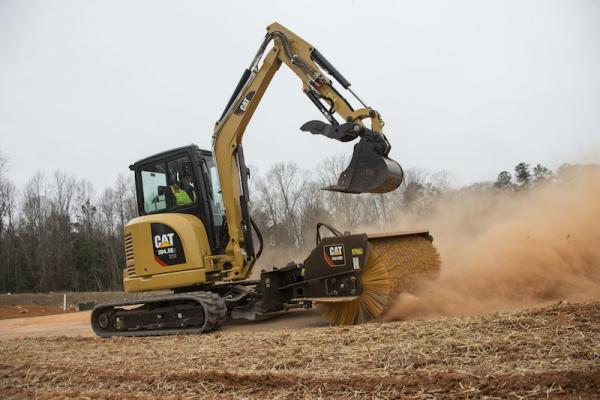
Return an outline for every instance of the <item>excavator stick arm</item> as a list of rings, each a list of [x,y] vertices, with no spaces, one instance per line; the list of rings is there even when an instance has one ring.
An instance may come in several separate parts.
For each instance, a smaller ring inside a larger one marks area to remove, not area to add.
[[[350,82],[313,46],[280,24],[274,23],[267,27],[267,34],[251,64],[244,72],[215,128],[213,139],[213,153],[218,167],[221,187],[227,213],[230,242],[226,249],[226,255],[233,258],[233,268],[228,271],[230,279],[243,279],[248,276],[255,259],[249,242],[251,222],[243,204],[249,197],[242,186],[241,173],[246,167],[236,155],[246,128],[274,75],[281,65],[289,67],[302,82],[302,90],[324,115],[328,122],[310,121],[302,126],[302,130],[344,142],[360,139],[355,147],[350,164],[343,172],[336,183],[326,188],[328,190],[349,193],[385,193],[395,189],[402,183],[403,175],[400,165],[388,156],[391,147],[382,131],[384,123],[379,113],[366,105],[352,90]],[[355,110],[345,97],[337,90],[327,75],[331,77],[352,94],[365,107]],[[370,120],[370,128],[365,125],[365,120]]]

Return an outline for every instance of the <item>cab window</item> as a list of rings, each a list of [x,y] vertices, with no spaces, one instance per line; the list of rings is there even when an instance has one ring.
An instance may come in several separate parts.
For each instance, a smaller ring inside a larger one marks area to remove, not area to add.
[[[207,175],[209,187],[207,189],[211,194],[209,198],[215,227],[220,227],[223,223],[225,212],[218,172],[217,168],[212,158],[205,158],[205,165],[207,170],[203,171]]]
[[[169,161],[167,165],[168,169],[168,181],[169,185],[167,195],[167,199],[170,199],[173,207],[179,207],[188,206],[196,202],[197,202],[197,189],[194,181],[192,164],[187,157],[183,157]]]
[[[153,213],[170,209],[189,206],[197,202],[197,189],[193,177],[193,169],[189,158],[184,156],[173,160],[159,162],[142,168],[140,172],[141,176],[143,197],[144,213]]]
[[[164,163],[157,164],[146,167],[141,170],[141,176],[143,192],[144,213],[151,213],[163,210],[167,208],[167,202],[165,190],[167,186],[167,178],[166,167]]]

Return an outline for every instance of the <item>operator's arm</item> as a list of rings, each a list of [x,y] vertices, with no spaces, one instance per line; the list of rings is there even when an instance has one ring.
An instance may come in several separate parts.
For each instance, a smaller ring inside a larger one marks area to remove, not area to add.
[[[350,166],[343,172],[336,185],[326,188],[330,190],[352,193],[372,192],[383,193],[397,188],[402,180],[402,171],[396,162],[387,158],[390,146],[382,132],[383,122],[379,113],[368,107],[357,97],[364,107],[357,110],[333,87],[333,82],[324,75],[323,69],[354,95],[350,88],[350,83],[311,45],[278,23],[267,26],[267,34],[252,63],[244,73],[215,128],[213,139],[213,151],[219,174],[229,233],[229,241],[225,253],[231,268],[225,268],[229,279],[243,279],[247,277],[255,260],[248,207],[247,173],[241,144],[244,132],[272,78],[283,62],[302,80],[303,91],[327,119],[328,123],[313,121],[304,124],[300,129],[341,141],[349,141],[361,137],[360,142],[356,145]],[[367,119],[371,120],[370,129],[362,122]],[[273,42],[273,47],[267,51],[269,42]],[[342,118],[339,122],[336,115]],[[262,58],[262,66],[258,67]]]

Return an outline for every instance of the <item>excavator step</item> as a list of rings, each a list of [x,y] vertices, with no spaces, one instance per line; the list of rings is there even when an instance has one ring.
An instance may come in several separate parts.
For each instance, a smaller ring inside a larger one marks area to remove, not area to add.
[[[210,292],[193,292],[191,293],[163,296],[136,301],[105,304],[97,306],[91,314],[91,322],[94,332],[101,337],[126,336],[153,336],[206,333],[217,329],[226,321],[227,309],[225,302],[218,294]]]

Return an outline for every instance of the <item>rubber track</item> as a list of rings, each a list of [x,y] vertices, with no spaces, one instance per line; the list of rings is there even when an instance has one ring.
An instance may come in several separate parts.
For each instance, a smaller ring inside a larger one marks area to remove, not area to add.
[[[122,336],[133,337],[156,336],[209,333],[216,330],[222,326],[227,317],[227,308],[224,301],[218,294],[210,292],[191,292],[189,293],[152,298],[138,301],[114,303],[99,305],[92,313],[92,319],[102,310],[122,306],[135,305],[161,301],[179,300],[183,299],[194,300],[203,306],[205,313],[205,323],[203,327],[173,328],[150,330],[107,331],[107,332],[97,329],[92,321],[92,327],[97,336],[104,337]]]

